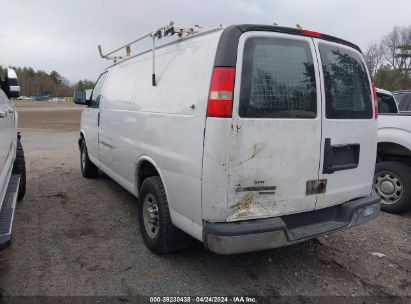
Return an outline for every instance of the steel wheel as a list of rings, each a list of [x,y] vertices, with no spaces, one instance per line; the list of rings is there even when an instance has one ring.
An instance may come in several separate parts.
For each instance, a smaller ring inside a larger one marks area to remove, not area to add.
[[[383,204],[394,204],[398,202],[401,198],[403,194],[403,187],[400,178],[396,175],[391,172],[383,171],[374,176],[374,191],[384,200]]]
[[[149,237],[153,239],[157,236],[159,229],[159,219],[158,206],[154,196],[151,194],[147,194],[143,202],[143,217],[145,230],[146,230]]]

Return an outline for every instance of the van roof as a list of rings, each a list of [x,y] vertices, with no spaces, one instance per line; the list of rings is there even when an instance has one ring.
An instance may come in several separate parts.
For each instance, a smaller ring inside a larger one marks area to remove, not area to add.
[[[236,62],[238,42],[239,38],[243,33],[251,31],[258,31],[275,32],[312,37],[313,37],[341,44],[354,48],[361,53],[361,49],[357,45],[342,39],[332,36],[308,30],[287,27],[253,24],[241,24],[237,25],[231,25],[226,27],[206,28],[199,32],[180,39],[157,46],[156,49],[163,48],[180,41],[208,34],[217,31],[222,30],[222,32],[218,47],[214,66],[235,66]],[[103,70],[106,70],[122,62],[151,51],[151,49],[147,49],[107,67]]]
[[[294,28],[277,26],[262,25],[246,24],[236,26],[243,32],[252,31],[264,31],[281,32],[291,34],[308,36],[317,38],[334,42],[346,45],[354,48],[361,52],[361,49],[356,45],[348,41],[338,38],[334,36],[328,35],[321,33],[303,29]]]
[[[239,38],[243,33],[251,31],[257,31],[276,32],[313,37],[345,45],[355,49],[361,53],[361,49],[357,45],[342,39],[332,36],[308,30],[287,27],[252,24],[243,24],[239,25],[234,25],[224,28],[218,47],[214,66],[235,66],[236,62],[238,43]]]

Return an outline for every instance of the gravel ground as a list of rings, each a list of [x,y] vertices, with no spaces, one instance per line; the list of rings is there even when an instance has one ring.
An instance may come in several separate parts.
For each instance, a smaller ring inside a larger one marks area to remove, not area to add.
[[[288,247],[261,252],[231,256],[220,256],[207,251],[198,241],[186,250],[160,257],[153,254],[144,246],[138,230],[136,199],[104,174],[93,180],[83,179],[80,172],[77,142],[81,107],[57,104],[39,105],[28,102],[19,102],[17,106],[25,111],[20,112],[19,118],[28,169],[27,192],[25,198],[18,205],[15,218],[12,247],[0,252],[0,294],[16,296],[27,295],[79,296],[188,295],[217,295],[326,296],[333,295],[356,296],[411,296],[411,212],[400,216],[383,213],[375,220],[354,228],[323,236],[314,240]],[[36,107],[49,109],[38,111]]]

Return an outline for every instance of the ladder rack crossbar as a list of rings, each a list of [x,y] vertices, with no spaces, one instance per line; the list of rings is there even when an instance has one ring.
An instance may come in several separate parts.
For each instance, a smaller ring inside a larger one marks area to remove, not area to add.
[[[102,51],[101,45],[98,45],[99,53],[101,57],[110,60],[115,59],[115,57],[108,57],[111,55],[125,48],[129,47],[133,44],[140,41],[145,38],[156,34],[160,32],[165,32],[169,29],[173,27],[174,23],[173,21],[168,22],[170,23],[165,24],[160,27],[156,29],[154,29],[141,36],[130,42],[106,54],[103,54]]]
[[[131,45],[136,43],[140,41],[145,38],[150,37],[152,38],[152,85],[155,86],[157,85],[156,79],[155,68],[155,40],[164,37],[169,37],[175,35],[180,39],[184,38],[190,35],[198,33],[200,31],[200,27],[196,25],[192,27],[178,27],[174,26],[174,22],[170,21],[168,24],[163,25],[158,28],[148,32],[147,33],[116,49],[108,53],[103,54],[102,50],[101,45],[98,45],[98,48],[100,56],[105,59],[112,60],[116,63],[120,60],[126,59],[126,58],[131,56]],[[127,55],[123,56],[119,56],[112,55],[118,52],[123,49],[125,49]]]

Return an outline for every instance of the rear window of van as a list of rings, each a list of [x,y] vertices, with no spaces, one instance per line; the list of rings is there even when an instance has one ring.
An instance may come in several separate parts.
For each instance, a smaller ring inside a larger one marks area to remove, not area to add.
[[[320,54],[323,67],[326,108],[326,117],[332,119],[365,119],[372,118],[373,114],[370,85],[366,68],[359,54],[345,48],[319,43]]]
[[[239,116],[246,118],[315,118],[317,113],[317,98],[315,74],[311,50],[308,42],[294,39],[276,38],[254,37],[247,40],[245,44],[242,68]]]

